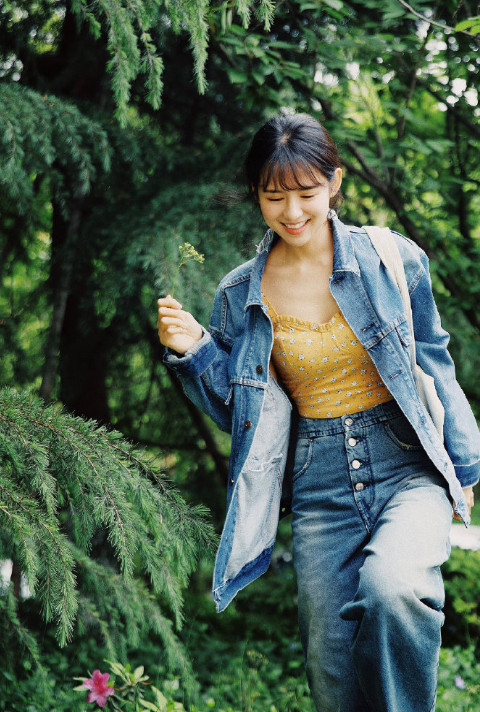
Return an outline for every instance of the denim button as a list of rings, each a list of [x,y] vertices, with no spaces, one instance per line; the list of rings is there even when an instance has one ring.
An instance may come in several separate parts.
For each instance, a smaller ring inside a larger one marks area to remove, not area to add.
[[[234,478],[230,478],[230,485],[233,485],[234,483]]]
[[[353,447],[354,446],[357,444],[357,440],[354,438],[352,437],[348,439],[348,444]]]
[[[357,460],[353,460],[352,463],[352,467],[355,469],[359,469],[361,466],[361,462]]]
[[[358,492],[360,492],[364,490],[365,486],[364,484],[360,482],[355,485],[355,490]]]
[[[264,369],[262,365],[257,365],[256,370],[257,374],[259,374],[259,375],[263,373]]]
[[[353,419],[349,417],[345,419],[345,425],[350,426],[353,424]]]
[[[244,423],[244,427],[245,429],[249,429],[252,425],[252,422],[250,420],[246,420]]]

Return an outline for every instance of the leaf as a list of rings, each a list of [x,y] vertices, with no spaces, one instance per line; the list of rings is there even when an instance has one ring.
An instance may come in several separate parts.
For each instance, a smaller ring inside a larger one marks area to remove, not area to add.
[[[156,699],[157,704],[160,705],[166,706],[168,702],[167,698],[164,695],[157,687],[153,686],[152,687],[152,691],[155,693]]]
[[[480,31],[480,15],[471,17],[458,23],[455,27],[455,31],[469,31],[473,34],[478,34]]]
[[[144,666],[138,666],[134,671],[133,675],[134,675],[135,678],[138,678],[142,676],[144,672]]]
[[[242,84],[247,82],[248,80],[247,74],[245,72],[238,70],[234,68],[228,68],[228,75],[231,82],[235,84]]]
[[[340,11],[344,10],[344,5],[342,1],[340,0],[323,0],[323,3],[331,8],[335,10]]]
[[[163,712],[166,708],[165,704],[161,707],[155,704],[145,700],[141,699],[142,700],[139,700],[140,705],[146,709],[150,710],[152,712]]]
[[[259,85],[263,85],[265,80],[265,72],[263,71],[256,70],[252,70],[252,76],[257,84]]]

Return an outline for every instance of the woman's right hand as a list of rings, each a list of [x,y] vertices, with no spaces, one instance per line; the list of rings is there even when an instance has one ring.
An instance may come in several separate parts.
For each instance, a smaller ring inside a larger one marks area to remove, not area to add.
[[[158,316],[157,327],[160,341],[163,345],[176,352],[182,355],[186,353],[191,347],[201,339],[203,335],[203,331],[201,326],[190,313],[183,310],[181,304],[169,295],[158,300]]]

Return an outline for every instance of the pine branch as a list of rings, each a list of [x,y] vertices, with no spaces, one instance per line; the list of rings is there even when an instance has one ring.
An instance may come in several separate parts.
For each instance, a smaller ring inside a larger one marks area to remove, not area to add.
[[[114,614],[118,616],[117,627],[125,625],[125,636],[132,647],[140,645],[143,636],[150,632],[158,635],[162,641],[168,667],[173,670],[180,671],[190,693],[193,687],[193,672],[183,647],[173,632],[171,621],[163,615],[158,604],[142,583],[137,580],[131,585],[127,585],[123,578],[110,567],[101,565],[87,557],[79,550],[72,547],[73,554],[79,564],[86,582],[86,587],[92,589],[94,595],[88,598],[82,597],[79,602],[79,615],[81,619],[87,617],[90,624],[94,622],[101,631],[110,654],[119,655],[120,651],[112,638],[112,603]]]
[[[65,644],[72,636],[75,628],[79,595],[85,599],[94,594],[98,606],[117,609],[117,635],[132,619],[132,606],[139,605],[139,591],[143,586],[141,572],[145,573],[155,593],[161,595],[174,614],[177,627],[182,623],[182,592],[199,556],[213,541],[212,527],[207,522],[205,508],[187,506],[176,491],[165,481],[151,460],[136,454],[133,445],[124,440],[119,433],[72,416],[51,405],[46,407],[40,399],[4,388],[0,393],[0,456],[3,466],[0,470],[0,540],[24,569],[35,596],[41,604],[44,620],[54,622],[60,644]],[[114,560],[106,567],[89,557],[94,535],[103,534],[112,546]],[[112,576],[124,593],[113,601],[105,592],[105,577],[110,581]],[[86,569],[91,572],[88,578],[88,596],[84,588]],[[70,524],[63,516],[65,506],[70,512]],[[134,628],[139,626],[143,614],[139,613]],[[113,572],[112,566],[118,566],[120,572]],[[81,559],[81,573],[76,567]],[[80,573],[81,583],[75,579]]]
[[[43,176],[48,173],[54,196],[63,207],[68,200],[87,194],[98,173],[110,170],[111,149],[106,133],[100,124],[85,116],[74,105],[52,96],[42,95],[17,83],[0,83],[0,161],[2,165],[0,184],[6,196],[16,203],[18,214],[26,214],[34,198],[34,176]]]

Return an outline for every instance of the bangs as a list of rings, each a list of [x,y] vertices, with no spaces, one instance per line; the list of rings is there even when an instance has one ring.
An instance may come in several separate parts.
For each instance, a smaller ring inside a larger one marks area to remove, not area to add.
[[[304,190],[314,186],[321,185],[327,180],[323,174],[306,160],[301,160],[292,161],[289,156],[274,156],[264,167],[262,171],[260,183],[264,191],[274,189],[275,191],[280,190]]]

